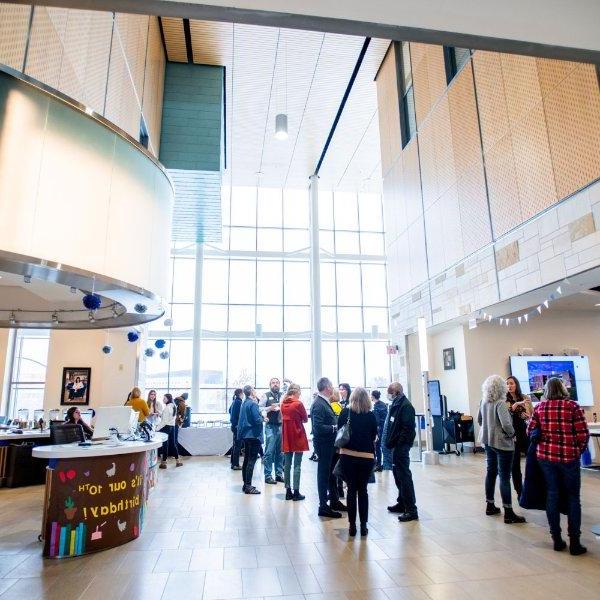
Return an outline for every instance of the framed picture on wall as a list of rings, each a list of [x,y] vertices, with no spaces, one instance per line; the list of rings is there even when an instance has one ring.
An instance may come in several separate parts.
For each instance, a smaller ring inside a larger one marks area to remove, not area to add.
[[[455,363],[454,348],[447,348],[443,350],[443,360],[444,370],[455,370]]]
[[[89,393],[91,377],[91,368],[87,367],[82,368],[64,367],[63,370],[60,405],[89,405]]]

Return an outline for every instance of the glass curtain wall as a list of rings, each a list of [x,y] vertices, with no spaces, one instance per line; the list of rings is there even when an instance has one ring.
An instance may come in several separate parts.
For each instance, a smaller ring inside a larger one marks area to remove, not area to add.
[[[222,199],[223,241],[219,244],[205,244],[202,269],[201,328],[199,394],[201,412],[222,412],[227,409],[234,389],[250,383],[260,390],[265,390],[271,377],[287,378],[301,385],[306,404],[311,400],[311,286],[309,256],[310,242],[309,191],[250,187],[223,188]],[[389,358],[386,353],[388,320],[381,200],[380,195],[320,193],[321,257],[321,290],[323,309],[323,370],[334,382],[347,381],[353,386],[385,387],[389,381]],[[145,359],[145,388],[177,393],[190,389],[192,366],[192,340],[194,328],[195,245],[175,244],[172,253],[173,274],[172,297],[166,316],[172,318],[172,325],[152,324],[149,332],[150,344],[160,337],[167,339],[168,360],[161,360],[158,349],[153,357]]]

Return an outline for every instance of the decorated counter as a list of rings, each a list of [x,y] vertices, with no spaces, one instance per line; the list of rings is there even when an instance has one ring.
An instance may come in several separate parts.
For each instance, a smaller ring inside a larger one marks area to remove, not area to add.
[[[157,450],[166,438],[165,434],[157,433],[151,442],[131,441],[116,445],[110,443],[85,447],[74,444],[43,446],[33,450],[33,457],[50,459],[46,475],[46,484],[42,530],[44,542],[43,557],[58,558],[78,556],[111,548],[138,538],[142,530],[148,494],[157,482]]]

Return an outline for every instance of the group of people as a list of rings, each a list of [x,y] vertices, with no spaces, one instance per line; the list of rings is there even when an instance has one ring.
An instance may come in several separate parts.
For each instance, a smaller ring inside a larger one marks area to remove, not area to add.
[[[481,437],[486,452],[487,470],[485,483],[486,515],[493,516],[502,512],[495,504],[494,493],[498,475],[500,480],[500,491],[504,513],[504,523],[525,523],[525,518],[515,513],[512,507],[511,480],[523,506],[529,507],[528,497],[534,494],[538,497],[544,492],[544,504],[555,551],[563,551],[568,546],[562,537],[560,522],[561,509],[566,512],[568,521],[569,549],[572,556],[586,553],[586,548],[581,544],[580,457],[587,448],[589,433],[584,412],[570,396],[563,382],[558,378],[548,378],[541,400],[535,408],[529,398],[522,393],[519,381],[514,376],[505,380],[497,375],[492,375],[483,383],[482,398],[478,419]],[[521,455],[527,451],[527,466],[525,482],[521,472]],[[532,479],[537,466],[543,474],[542,478]]]
[[[416,435],[415,411],[399,383],[392,383],[388,388],[389,411],[378,390],[369,393],[360,387],[352,391],[348,384],[341,384],[336,391],[328,377],[319,378],[310,411],[314,454],[317,461],[318,513],[319,517],[342,518],[342,512],[347,512],[351,537],[357,535],[357,514],[362,537],[368,535],[368,483],[374,480],[374,472],[384,470],[386,453],[390,452],[393,475],[398,489],[397,501],[387,509],[392,513],[398,513],[398,521],[405,522],[419,519],[410,465],[409,453]],[[291,382],[282,393],[279,378],[272,378],[267,392],[259,400],[251,385],[236,390],[229,410],[233,437],[230,469],[242,471],[242,492],[255,496],[261,492],[251,482],[257,458],[262,454],[265,484],[285,483],[286,500],[302,500],[306,498],[300,492],[302,454],[310,449],[304,425],[309,418],[301,398],[301,388]],[[347,485],[347,506],[341,500],[344,494],[343,483]],[[244,454],[243,465],[238,465],[242,447]]]

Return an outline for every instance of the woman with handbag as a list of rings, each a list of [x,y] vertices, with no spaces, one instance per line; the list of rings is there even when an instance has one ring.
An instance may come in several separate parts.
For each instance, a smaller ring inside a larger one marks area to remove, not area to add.
[[[368,516],[368,497],[367,484],[375,464],[375,443],[377,436],[377,421],[372,409],[371,402],[368,392],[363,388],[357,387],[350,396],[348,407],[344,408],[338,419],[338,432],[335,443],[340,449],[340,456],[338,470],[347,484],[347,505],[349,524],[349,536],[355,536],[357,532],[356,524],[357,508],[357,501],[361,536],[365,536],[369,533],[367,528]]]

